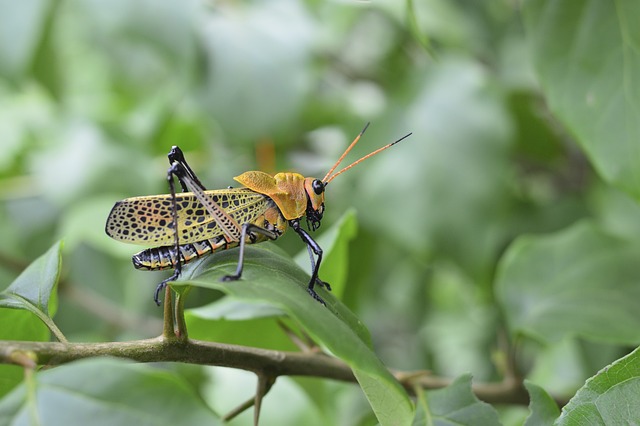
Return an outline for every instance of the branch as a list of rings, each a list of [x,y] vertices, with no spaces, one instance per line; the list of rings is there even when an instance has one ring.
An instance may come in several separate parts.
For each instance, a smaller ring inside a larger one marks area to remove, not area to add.
[[[325,355],[278,351],[195,340],[182,341],[175,339],[166,340],[161,337],[151,339],[123,342],[93,343],[30,342],[18,341],[0,341],[0,363],[15,363],[12,356],[16,351],[36,354],[37,365],[58,365],[82,359],[101,356],[109,356],[129,359],[140,362],[180,362],[193,364],[217,366],[241,369],[259,374],[268,374],[275,377],[286,375],[319,377],[355,383],[355,378],[349,367],[340,360]]]
[[[29,353],[38,365],[58,365],[86,358],[105,356],[125,358],[140,362],[177,362],[234,368],[252,372],[259,376],[267,376],[274,379],[280,376],[307,376],[349,382],[357,382],[349,366],[340,360],[318,352],[288,352],[195,340],[164,339],[158,336],[157,338],[125,342],[91,343],[32,342],[16,341],[0,341],[0,363],[9,364],[16,364],[16,353]],[[474,384],[473,391],[479,399],[491,403],[528,404],[528,393],[520,381],[507,380],[499,383]],[[394,372],[395,376],[411,395],[415,395],[415,385],[427,389],[438,389],[451,384],[450,380],[430,375],[426,372]],[[558,404],[567,403],[559,399]]]

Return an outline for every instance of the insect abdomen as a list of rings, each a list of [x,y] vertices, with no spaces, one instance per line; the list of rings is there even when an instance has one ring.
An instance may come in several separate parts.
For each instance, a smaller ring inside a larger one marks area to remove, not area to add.
[[[132,258],[135,269],[154,270],[174,269],[178,260],[176,254],[175,246],[162,246],[144,250],[136,254]],[[181,260],[184,265],[192,260],[221,249],[233,248],[239,244],[236,242],[228,242],[221,236],[214,239],[205,240],[194,243],[180,245],[179,248]]]

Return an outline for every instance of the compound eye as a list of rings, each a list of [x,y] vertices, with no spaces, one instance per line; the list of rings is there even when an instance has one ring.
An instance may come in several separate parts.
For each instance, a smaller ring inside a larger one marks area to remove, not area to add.
[[[323,193],[324,189],[324,183],[318,179],[314,179],[312,183],[312,187],[315,193],[315,194],[319,195]]]

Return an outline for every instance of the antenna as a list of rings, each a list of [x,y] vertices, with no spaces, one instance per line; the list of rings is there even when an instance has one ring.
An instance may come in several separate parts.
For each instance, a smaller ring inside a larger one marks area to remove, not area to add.
[[[332,180],[339,175],[367,159],[389,148],[405,139],[413,134],[408,132],[408,134],[368,154],[354,162],[332,175],[331,174],[337,167],[344,158],[350,151],[355,145],[366,130],[370,123],[367,123],[363,130],[360,132],[338,160],[323,179],[322,181],[325,186]]]
[[[322,181],[324,182],[328,182],[327,179],[351,150],[359,140],[364,133],[366,131],[370,124],[370,122],[367,122],[365,126],[362,130],[356,137],[353,141],[340,157],[337,161],[331,168],[323,179]]]

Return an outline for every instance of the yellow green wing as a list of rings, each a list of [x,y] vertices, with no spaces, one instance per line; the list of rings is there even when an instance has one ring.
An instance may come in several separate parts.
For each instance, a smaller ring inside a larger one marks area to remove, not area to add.
[[[161,195],[134,197],[125,199],[116,203],[108,217],[105,229],[109,236],[119,241],[152,247],[157,246],[170,245],[174,243],[172,202],[170,193]],[[178,226],[180,237],[179,244],[193,243],[222,235],[222,231],[205,208],[191,192],[176,193]],[[214,190],[203,191],[215,202],[241,225],[252,221],[264,213],[272,203],[268,197],[245,188]]]

